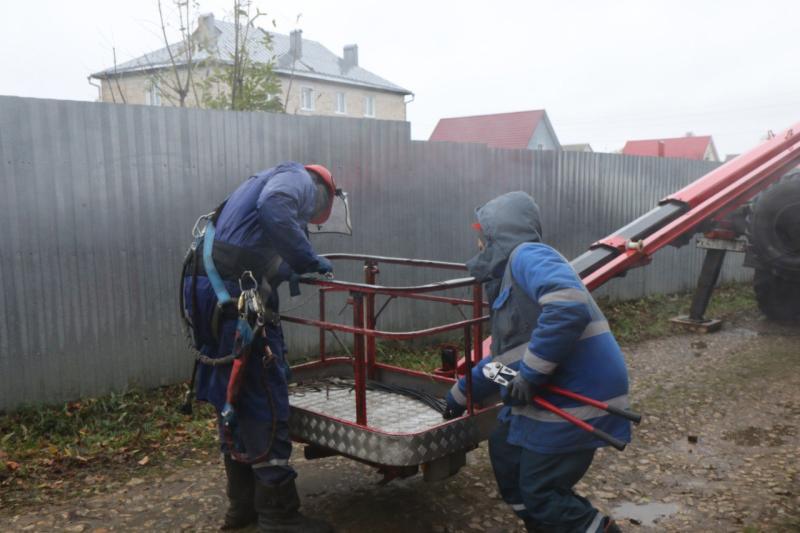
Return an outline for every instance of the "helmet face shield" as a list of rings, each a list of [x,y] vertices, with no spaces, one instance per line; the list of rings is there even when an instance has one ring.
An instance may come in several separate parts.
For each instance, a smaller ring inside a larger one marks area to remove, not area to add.
[[[309,233],[320,234],[335,234],[352,235],[352,229],[348,197],[347,193],[340,189],[336,189],[336,193],[333,199],[331,211],[329,216],[326,221],[320,224],[310,223],[308,226]]]
[[[327,190],[328,194],[328,203],[326,207],[318,209],[311,221],[314,224],[320,225],[326,222],[331,212],[332,205],[338,190],[330,170],[323,166],[318,164],[305,165],[305,169],[311,174],[313,179]]]

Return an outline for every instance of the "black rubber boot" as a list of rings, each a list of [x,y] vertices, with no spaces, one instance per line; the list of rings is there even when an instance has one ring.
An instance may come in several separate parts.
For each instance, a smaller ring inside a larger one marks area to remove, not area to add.
[[[541,531],[540,530],[536,525],[532,519],[526,518],[527,519],[523,519],[526,529],[527,533],[538,533]]]
[[[322,521],[309,518],[299,513],[300,501],[294,479],[290,479],[279,485],[269,486],[257,482],[255,489],[255,508],[258,514],[258,533],[332,533],[333,529],[330,525]]]
[[[622,533],[621,529],[614,520],[610,517],[606,517],[604,520],[604,524],[603,533]]]
[[[224,460],[227,482],[226,493],[229,500],[229,505],[224,518],[224,522],[219,530],[231,530],[243,528],[256,523],[258,517],[254,505],[255,480],[253,471],[250,465],[238,462],[232,459],[230,455],[225,455]]]

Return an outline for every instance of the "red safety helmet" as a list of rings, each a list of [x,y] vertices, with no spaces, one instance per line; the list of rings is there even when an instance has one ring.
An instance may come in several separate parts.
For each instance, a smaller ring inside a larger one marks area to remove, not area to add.
[[[328,203],[325,209],[315,217],[310,220],[311,223],[316,224],[322,224],[327,221],[331,213],[334,199],[336,195],[336,184],[330,171],[324,166],[317,164],[312,164],[308,165],[305,165],[305,170],[312,171],[320,177],[328,190]]]

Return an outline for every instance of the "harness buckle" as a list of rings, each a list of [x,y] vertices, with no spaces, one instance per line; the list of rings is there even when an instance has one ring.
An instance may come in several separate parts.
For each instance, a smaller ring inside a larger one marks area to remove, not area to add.
[[[216,211],[212,211],[199,217],[196,221],[193,227],[192,232],[193,242],[192,249],[196,249],[200,239],[204,237],[208,223],[214,215]]]
[[[243,272],[239,280],[239,287],[242,292],[258,289],[258,282],[255,277],[252,271],[248,270]],[[245,284],[249,281],[251,285],[245,290]]]
[[[239,286],[241,293],[238,304],[238,308],[241,318],[248,320],[251,316],[255,315],[255,321],[259,326],[265,324],[265,308],[260,294],[258,289],[259,285],[252,271],[244,271],[239,280]]]

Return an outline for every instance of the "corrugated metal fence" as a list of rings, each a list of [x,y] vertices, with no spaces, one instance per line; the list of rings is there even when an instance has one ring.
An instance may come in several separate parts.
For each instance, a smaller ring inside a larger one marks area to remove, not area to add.
[[[131,106],[0,97],[0,222],[3,232],[0,260],[0,410],[25,402],[57,401],[121,389],[132,385],[151,386],[187,379],[192,360],[179,324],[177,297],[178,268],[196,217],[212,208],[245,177],[287,159],[328,164],[351,196],[355,233],[353,237],[313,236],[318,250],[463,261],[474,253],[475,239],[468,226],[474,207],[505,191],[521,189],[532,193],[543,210],[545,239],[571,258],[601,237],[652,207],[660,198],[713,168],[709,163],[596,154],[494,150],[482,146],[410,141],[409,124],[397,122]],[[604,289],[612,297],[628,298],[692,287],[702,256],[689,246],[663,252],[653,264]],[[392,305],[381,319],[381,328],[398,330],[456,319],[453,308],[413,302]],[[384,267],[380,281],[400,285],[435,280],[448,274]],[[316,344],[316,331],[288,325],[289,343],[296,355],[310,350]],[[306,290],[302,297],[284,300],[283,307],[301,313],[317,308],[314,291]],[[341,278],[360,279],[359,265],[336,266]],[[727,267],[726,278],[747,276],[737,268]],[[334,317],[342,302],[333,301],[328,309]]]

